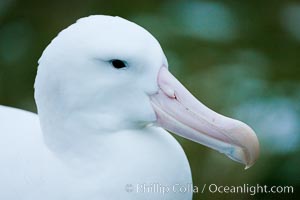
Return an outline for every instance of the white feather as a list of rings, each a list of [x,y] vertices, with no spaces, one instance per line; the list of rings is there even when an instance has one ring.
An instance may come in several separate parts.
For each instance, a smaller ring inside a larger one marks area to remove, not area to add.
[[[128,192],[124,189],[126,184],[149,184],[158,183],[170,186],[177,184],[188,184],[192,183],[189,164],[181,147],[171,135],[161,128],[149,126],[155,119],[155,115],[148,98],[148,94],[154,93],[157,89],[156,79],[159,68],[163,65],[168,65],[161,47],[154,37],[138,25],[118,17],[100,16],[91,16],[80,20],[60,33],[45,50],[39,62],[39,67],[35,85],[35,95],[39,116],[25,111],[0,106],[0,199],[19,200],[32,200],[36,199],[51,200],[81,200],[158,199],[183,200],[192,198],[192,193],[178,193],[170,192],[164,195],[154,192]],[[126,60],[129,69],[123,70],[114,69],[109,62],[110,59]]]

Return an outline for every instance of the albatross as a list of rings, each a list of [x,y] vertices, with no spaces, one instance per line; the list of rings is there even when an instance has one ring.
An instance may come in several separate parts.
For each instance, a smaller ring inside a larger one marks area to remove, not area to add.
[[[176,186],[184,186],[192,184],[191,170],[186,156],[181,146],[168,131],[221,152],[233,160],[244,164],[247,168],[253,165],[259,155],[259,144],[255,132],[245,123],[221,115],[208,108],[199,101],[169,72],[167,60],[159,43],[151,34],[137,24],[118,17],[96,15],[83,18],[59,33],[44,50],[40,59],[34,87],[38,114],[0,105],[0,199],[15,200],[130,200],[158,199],[163,200],[192,200],[192,192],[176,190]],[[168,192],[162,194],[158,187],[170,188]],[[149,188],[155,184],[157,189]]]

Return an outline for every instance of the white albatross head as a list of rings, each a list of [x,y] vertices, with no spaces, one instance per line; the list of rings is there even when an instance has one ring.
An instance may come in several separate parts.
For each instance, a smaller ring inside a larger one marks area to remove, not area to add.
[[[168,64],[165,56],[158,42],[151,34],[141,27],[120,17],[100,16],[90,16],[79,20],[60,33],[45,50],[39,62],[39,67],[35,85],[35,96],[42,128],[44,133],[53,131],[53,127],[58,127],[62,132],[72,127],[75,135],[75,130],[88,132],[88,134],[104,134],[124,129],[140,129],[150,124],[154,124],[181,136],[222,152],[232,159],[245,164],[247,168],[254,164],[259,154],[259,147],[258,140],[253,130],[244,123],[221,115],[211,110],[198,101],[168,70]],[[66,138],[73,138],[71,132]]]

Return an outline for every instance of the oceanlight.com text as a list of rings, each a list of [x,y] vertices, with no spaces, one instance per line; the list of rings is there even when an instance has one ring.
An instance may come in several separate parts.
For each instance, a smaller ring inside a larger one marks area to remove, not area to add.
[[[254,185],[245,184],[232,186],[226,185],[208,184],[204,184],[200,186],[194,185],[192,183],[182,184],[177,183],[172,185],[168,185],[159,183],[143,183],[139,184],[125,184],[125,190],[130,193],[158,193],[164,195],[170,193],[204,193],[208,192],[214,194],[214,193],[227,194],[248,194],[252,196],[260,193],[269,194],[291,194],[295,192],[293,186],[278,186],[280,185],[274,186],[262,185],[258,184]]]

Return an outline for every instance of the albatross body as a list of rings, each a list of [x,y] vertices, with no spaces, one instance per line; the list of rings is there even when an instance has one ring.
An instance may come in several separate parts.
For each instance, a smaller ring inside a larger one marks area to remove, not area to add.
[[[37,115],[29,112],[7,107],[0,107],[1,129],[1,148],[0,155],[1,161],[0,180],[0,188],[6,188],[0,191],[0,199],[15,200],[38,200],[42,199],[49,200],[77,200],[142,199],[191,199],[192,193],[173,193],[162,195],[162,193],[144,190],[140,188],[140,193],[136,193],[138,183],[142,187],[144,183],[148,185],[153,184],[171,185],[175,183],[188,184],[192,183],[189,165],[183,150],[173,137],[160,128],[150,127],[139,131],[125,130],[114,134],[106,140],[105,136],[97,142],[91,137],[83,147],[90,150],[83,152],[78,150],[72,155],[58,155],[52,152],[44,142]],[[94,147],[90,149],[91,145],[98,145],[102,148]],[[127,190],[126,185],[131,185]],[[136,191],[127,192],[131,189]]]
[[[38,115],[26,111],[0,106],[0,199],[19,200],[33,200],[37,199],[50,200],[94,200],[145,199],[192,200],[191,186],[192,182],[190,167],[184,152],[179,144],[166,130],[219,151],[232,159],[250,167],[258,157],[258,143],[255,133],[244,123],[218,114],[206,107],[190,94],[186,88],[169,72],[167,60],[157,40],[143,28],[122,18],[106,16],[91,16],[79,20],[60,33],[48,46],[40,59],[35,85],[35,98],[38,110]],[[179,191],[180,185],[190,189],[185,192]],[[161,190],[169,187],[169,192]]]

